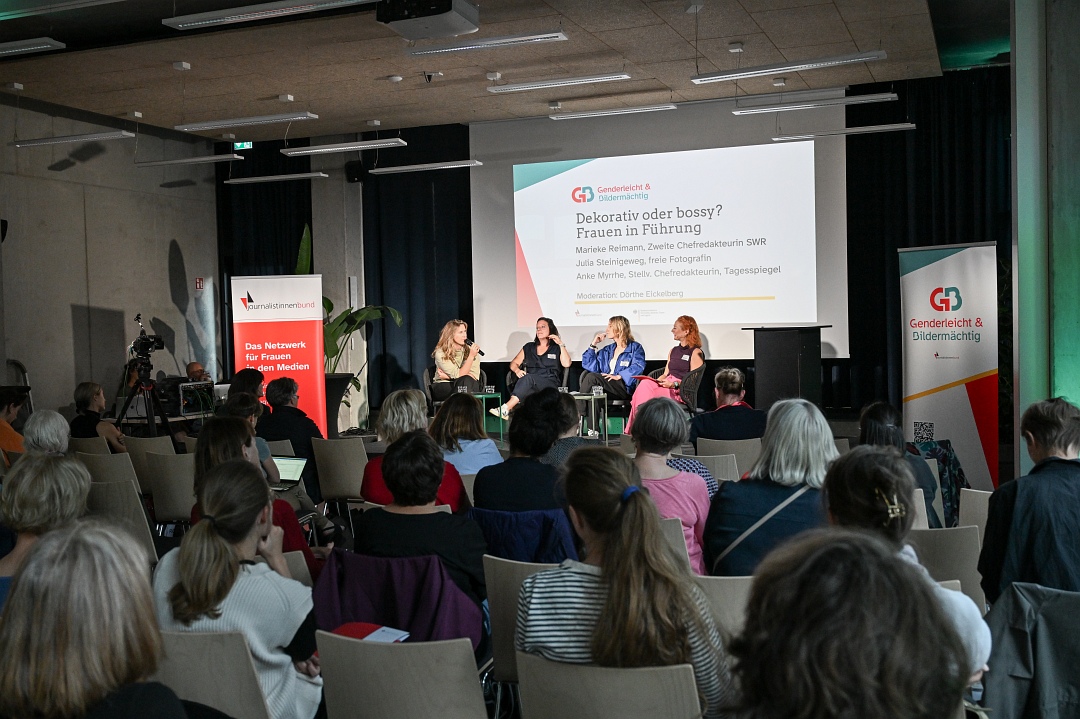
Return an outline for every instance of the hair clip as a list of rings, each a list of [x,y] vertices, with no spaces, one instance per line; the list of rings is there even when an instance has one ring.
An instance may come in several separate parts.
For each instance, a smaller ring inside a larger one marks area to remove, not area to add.
[[[897,496],[894,492],[891,502],[879,489],[875,489],[875,493],[880,497],[885,504],[887,512],[887,523],[893,520],[905,517],[907,512],[906,507],[900,504]]]

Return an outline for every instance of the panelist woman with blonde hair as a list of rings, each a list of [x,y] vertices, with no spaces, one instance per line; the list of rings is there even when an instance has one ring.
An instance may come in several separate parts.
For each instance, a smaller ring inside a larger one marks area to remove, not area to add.
[[[436,346],[432,354],[437,369],[431,387],[431,396],[433,401],[438,402],[444,401],[460,387],[465,387],[471,393],[480,393],[480,363],[478,357],[481,348],[475,343],[469,342],[467,333],[468,325],[463,320],[453,319],[446,323],[442,329]]]
[[[627,400],[638,381],[634,377],[643,373],[645,366],[645,351],[641,344],[635,341],[628,319],[622,316],[610,317],[606,331],[597,333],[589,347],[582,356],[582,366],[586,371],[582,376],[580,384],[581,392],[589,394],[594,386],[602,386],[609,397],[618,400]],[[598,345],[606,339],[615,341],[598,349]]]

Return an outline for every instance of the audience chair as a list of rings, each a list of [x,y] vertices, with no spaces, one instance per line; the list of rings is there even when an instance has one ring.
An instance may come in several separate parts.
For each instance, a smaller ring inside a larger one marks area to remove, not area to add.
[[[932,578],[937,581],[957,579],[961,582],[963,592],[973,600],[982,612],[986,612],[986,600],[980,584],[981,576],[977,569],[981,546],[978,527],[964,526],[954,528],[932,529],[913,529],[909,534],[907,540],[916,551],[920,562],[927,570]]]
[[[295,457],[295,453],[291,441],[286,439],[287,440],[277,440],[271,441],[267,440],[267,444],[273,456]]]
[[[386,643],[366,641],[319,631],[317,637],[328,719],[351,719],[360,716],[382,719],[412,719],[438,716],[442,719],[487,719],[487,714],[472,649],[467,639],[426,642]]]
[[[676,551],[678,555],[685,559],[687,567],[691,566],[687,547],[685,541],[681,520],[677,518],[661,518],[661,525],[662,532],[665,538]]]
[[[139,542],[144,546],[152,566],[156,565],[158,557],[150,527],[134,481],[111,481],[106,483],[92,482],[87,499],[88,515],[104,517],[126,527]]]
[[[738,472],[740,477],[751,469],[761,452],[761,438],[741,440],[714,440],[698,437],[696,450],[698,455],[734,455]]]
[[[319,483],[324,501],[338,503],[339,516],[348,519],[351,531],[355,534],[349,503],[363,501],[361,490],[364,468],[368,461],[364,442],[358,438],[332,440],[313,438],[312,443],[314,459],[319,471]]]
[[[835,437],[834,442],[836,449],[841,457],[850,451],[850,440],[846,437]]]
[[[134,483],[140,495],[148,493],[150,487],[142,488],[136,474],[130,457],[127,453],[113,454],[89,454],[77,451],[75,457],[87,467],[93,482],[104,483],[123,481],[130,481]]]
[[[676,719],[689,719],[700,717],[701,711],[692,667],[687,664],[673,666],[640,668],[616,668],[554,662],[532,654],[517,652],[517,660],[523,719],[566,719],[570,718],[607,719],[653,719],[658,716]]]
[[[962,584],[960,580],[944,580],[936,583],[945,588],[954,591],[962,591]]]
[[[297,550],[283,553],[283,557],[285,558],[291,578],[310,588],[313,587],[313,581],[307,564],[302,551]]]
[[[201,632],[162,632],[163,644],[163,655],[156,674],[150,679],[163,683],[175,692],[180,699],[200,703],[218,710],[235,719],[270,719],[270,715],[245,636],[240,632],[205,633]]]
[[[69,442],[68,446],[71,453],[78,452],[89,454],[111,454],[111,450],[107,441],[102,437],[96,436],[89,438],[69,438]]]
[[[975,526],[979,528],[980,543],[982,542],[985,534],[991,492],[962,488],[960,492],[959,526]]]
[[[916,488],[915,493],[914,509],[915,515],[912,526],[913,529],[929,529],[928,516],[925,501],[925,491],[920,488]]]
[[[739,481],[739,475],[735,455],[686,455],[673,453],[671,457],[676,458],[695,459],[705,466],[717,481]]]
[[[185,450],[187,454],[194,455],[196,451],[197,447],[198,437],[185,436],[184,441]]]
[[[636,447],[631,436],[622,433],[619,437],[619,449],[625,454],[631,457],[636,456]]]
[[[151,452],[159,454],[176,454],[171,436],[166,435],[148,438],[132,437],[125,437],[124,442],[139,482],[143,494],[150,493],[151,477],[146,461],[146,455]]]
[[[503,684],[509,682],[516,683],[518,679],[514,642],[517,616],[518,599],[523,580],[532,574],[557,567],[557,564],[544,564],[512,561],[485,554],[483,560],[489,607],[492,641],[493,659],[492,680],[496,682],[496,717],[501,709]]]
[[[461,479],[469,500],[470,505],[473,505],[473,492],[476,474],[461,474]]]
[[[151,478],[149,488],[154,504],[154,518],[158,525],[175,524],[189,525],[192,507],[196,502],[194,486],[195,459],[193,454],[160,454],[149,451],[144,459]]]
[[[727,639],[741,633],[745,620],[745,615],[753,580],[753,576],[714,577],[709,576],[695,576],[695,580],[709,601],[714,621],[721,633]]]

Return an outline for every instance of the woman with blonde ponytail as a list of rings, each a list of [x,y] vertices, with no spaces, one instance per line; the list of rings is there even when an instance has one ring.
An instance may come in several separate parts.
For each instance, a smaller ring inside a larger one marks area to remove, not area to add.
[[[618,667],[638,667],[692,664],[705,717],[718,716],[732,688],[726,655],[705,598],[684,563],[662,536],[659,513],[643,487],[635,464],[622,453],[609,448],[593,447],[577,449],[566,462],[565,487],[571,520],[586,546],[585,562],[565,560],[559,568],[532,575],[524,581],[519,599],[515,648],[556,661]]]
[[[211,468],[202,478],[197,496],[203,514],[183,539],[180,548],[164,555],[155,574],[153,586],[158,622],[163,630],[203,632],[241,631],[246,637],[272,719],[312,719],[321,701],[321,681],[314,637],[315,628],[311,590],[290,578],[282,552],[282,528],[273,525],[270,491],[257,467],[246,460],[231,460]],[[266,563],[254,563],[259,555]]]

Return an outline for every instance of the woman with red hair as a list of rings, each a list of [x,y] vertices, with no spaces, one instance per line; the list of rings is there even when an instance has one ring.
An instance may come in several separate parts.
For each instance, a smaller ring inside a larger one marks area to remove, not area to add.
[[[671,350],[663,374],[654,381],[640,381],[632,396],[631,409],[624,433],[631,434],[632,425],[638,407],[650,400],[659,397],[667,397],[677,402],[681,402],[679,389],[684,376],[704,365],[704,358],[698,325],[695,319],[687,315],[676,318],[671,331],[675,340],[679,343]]]

